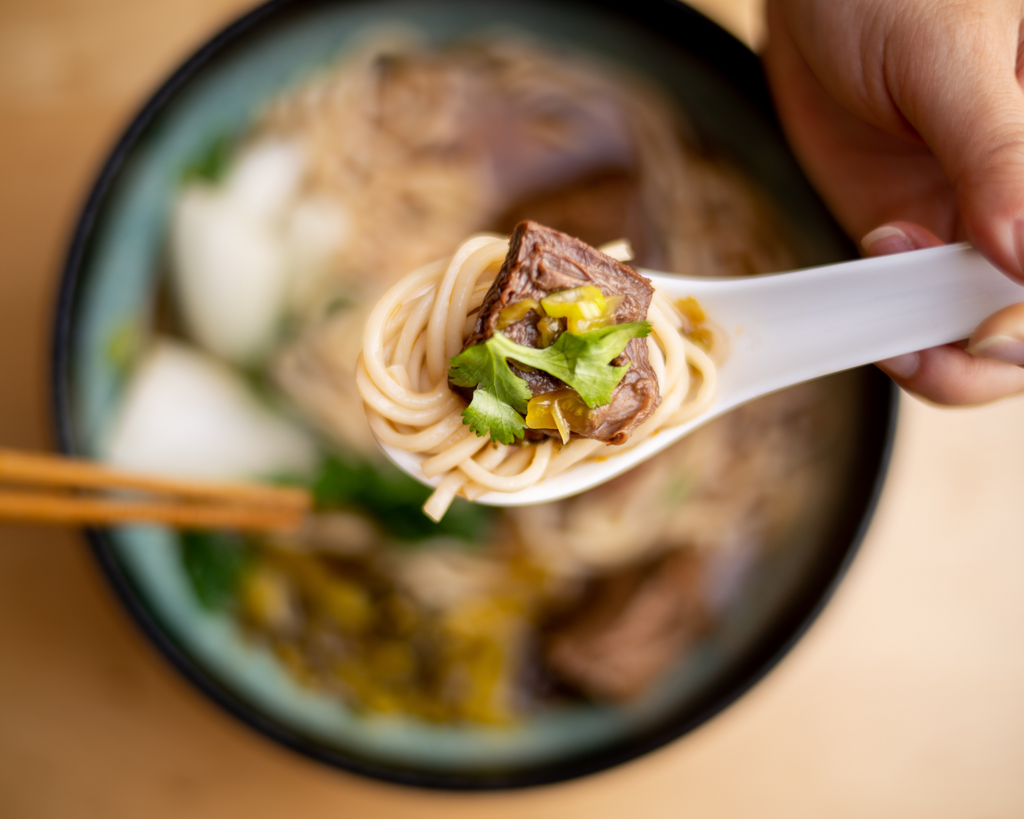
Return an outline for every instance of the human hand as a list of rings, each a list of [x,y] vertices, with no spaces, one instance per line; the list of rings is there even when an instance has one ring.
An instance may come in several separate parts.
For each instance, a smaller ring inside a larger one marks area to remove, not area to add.
[[[769,42],[763,57],[783,128],[812,181],[849,235],[860,237],[867,255],[880,255],[966,239],[1009,275],[1024,281],[1024,51],[1024,0],[768,0]],[[1024,308],[1015,305],[984,321],[965,345],[947,345],[879,363],[903,388],[943,404],[983,403],[1024,389]]]

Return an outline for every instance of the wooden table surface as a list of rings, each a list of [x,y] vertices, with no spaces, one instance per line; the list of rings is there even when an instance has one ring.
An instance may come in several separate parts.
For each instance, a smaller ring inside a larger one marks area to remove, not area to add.
[[[668,748],[614,771],[564,785],[508,794],[454,796],[382,786],[308,762],[254,735],[201,698],[153,652],[114,602],[76,533],[9,526],[0,528],[0,816],[7,817],[384,817],[619,817],[984,817],[1024,817],[1024,399],[971,410],[938,410],[907,399],[891,474],[874,526],[846,582],[812,631],[769,677],[723,715]],[[46,379],[49,323],[57,273],[71,226],[94,172],[127,117],[159,80],[205,36],[249,4],[242,0],[0,0],[0,445],[45,449],[50,443]],[[748,39],[760,36],[759,0],[706,0],[697,4]]]

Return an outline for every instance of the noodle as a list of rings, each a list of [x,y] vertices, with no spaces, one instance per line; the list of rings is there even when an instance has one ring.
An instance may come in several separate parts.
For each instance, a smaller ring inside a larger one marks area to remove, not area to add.
[[[577,437],[562,445],[550,439],[534,446],[526,442],[504,445],[474,434],[460,416],[467,403],[450,390],[447,378],[448,361],[460,353],[474,316],[510,247],[507,240],[483,234],[466,240],[447,263],[433,263],[411,273],[388,290],[372,311],[366,324],[356,378],[370,426],[380,442],[396,449],[430,455],[422,463],[424,478],[441,480],[423,510],[438,521],[457,493],[474,500],[487,492],[517,493],[597,453],[603,442]],[[662,428],[679,424],[704,412],[714,399],[716,368],[708,354],[684,335],[685,319],[672,301],[656,290],[647,318],[653,329],[646,341],[663,400],[654,412],[617,451],[630,447]]]

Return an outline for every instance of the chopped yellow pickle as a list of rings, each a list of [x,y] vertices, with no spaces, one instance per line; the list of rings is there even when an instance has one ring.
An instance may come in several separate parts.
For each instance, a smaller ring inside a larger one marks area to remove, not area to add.
[[[569,442],[569,433],[573,430],[574,422],[579,429],[583,428],[582,420],[586,418],[589,409],[573,389],[563,389],[537,395],[530,399],[527,405],[526,426],[531,429],[553,429],[558,431],[564,444]]]
[[[533,311],[540,312],[540,304],[537,300],[530,298],[526,298],[522,300],[508,305],[500,312],[496,325],[496,330],[502,330],[526,317],[529,312]]]
[[[699,303],[694,297],[690,296],[691,297],[681,298],[676,301],[676,305],[685,318],[694,324],[698,325],[706,321],[706,315],[703,309]]]
[[[714,345],[715,337],[712,331],[703,327],[699,327],[686,335],[705,352],[710,352]]]
[[[371,626],[373,616],[373,606],[367,591],[357,583],[338,578],[322,590],[320,603],[325,613],[330,617],[345,631],[360,632]]]
[[[575,332],[580,333],[605,327],[614,323],[614,316],[616,311],[623,300],[625,296],[619,295],[605,298],[605,304],[600,316],[592,319],[583,319],[575,321]]]
[[[551,317],[563,318],[567,319],[567,329],[572,332],[582,332],[613,324],[615,310],[622,301],[622,296],[605,297],[599,288],[592,285],[587,285],[553,293],[542,300],[541,304],[546,314]]]
[[[675,303],[683,318],[682,333],[705,352],[710,353],[715,346],[716,340],[716,335],[712,327],[706,325],[707,317],[705,312],[699,302],[693,296],[678,299]]]
[[[545,316],[538,321],[537,328],[539,333],[538,344],[538,348],[545,348],[551,345],[556,340],[563,330],[562,324],[562,320],[558,318]]]
[[[265,565],[260,565],[247,574],[242,583],[240,598],[243,612],[250,618],[253,623],[263,628],[281,630],[287,629],[294,619],[294,608],[290,586],[287,576]]]
[[[557,400],[551,403],[550,408],[550,414],[560,435],[563,446],[569,442],[570,432],[567,423],[561,410]]]

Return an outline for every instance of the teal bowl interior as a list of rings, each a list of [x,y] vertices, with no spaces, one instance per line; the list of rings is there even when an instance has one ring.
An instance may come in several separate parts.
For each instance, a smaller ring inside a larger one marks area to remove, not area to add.
[[[523,31],[540,41],[594,55],[650,78],[678,100],[703,140],[753,178],[783,212],[800,262],[809,264],[849,258],[853,251],[798,169],[775,124],[756,60],[744,47],[701,16],[676,3],[477,2],[382,2],[275,3],[254,12],[205,47],[154,97],[117,147],[84,213],[68,263],[56,326],[55,391],[62,444],[67,451],[93,457],[100,452],[124,383],[108,352],[113,337],[127,326],[148,327],[153,314],[170,205],[183,169],[214,137],[243,131],[264,102],[339,56],[377,26],[401,23],[440,43],[499,27]],[[512,729],[430,725],[403,719],[367,719],[295,683],[269,652],[244,640],[232,618],[206,612],[196,603],[168,531],[152,526],[90,532],[95,549],[122,598],[155,643],[202,689],[254,727],[313,757],[372,776],[419,785],[458,788],[511,787],[558,780],[604,768],[654,748],[692,728],[738,696],[784,654],[823,604],[853,553],[868,520],[884,470],[893,423],[894,391],[874,371],[844,375],[860,408],[851,433],[861,444],[845,478],[847,503],[830,519],[792,534],[786,548],[773,551],[750,571],[745,592],[693,654],[650,693],[629,707],[566,706]]]

